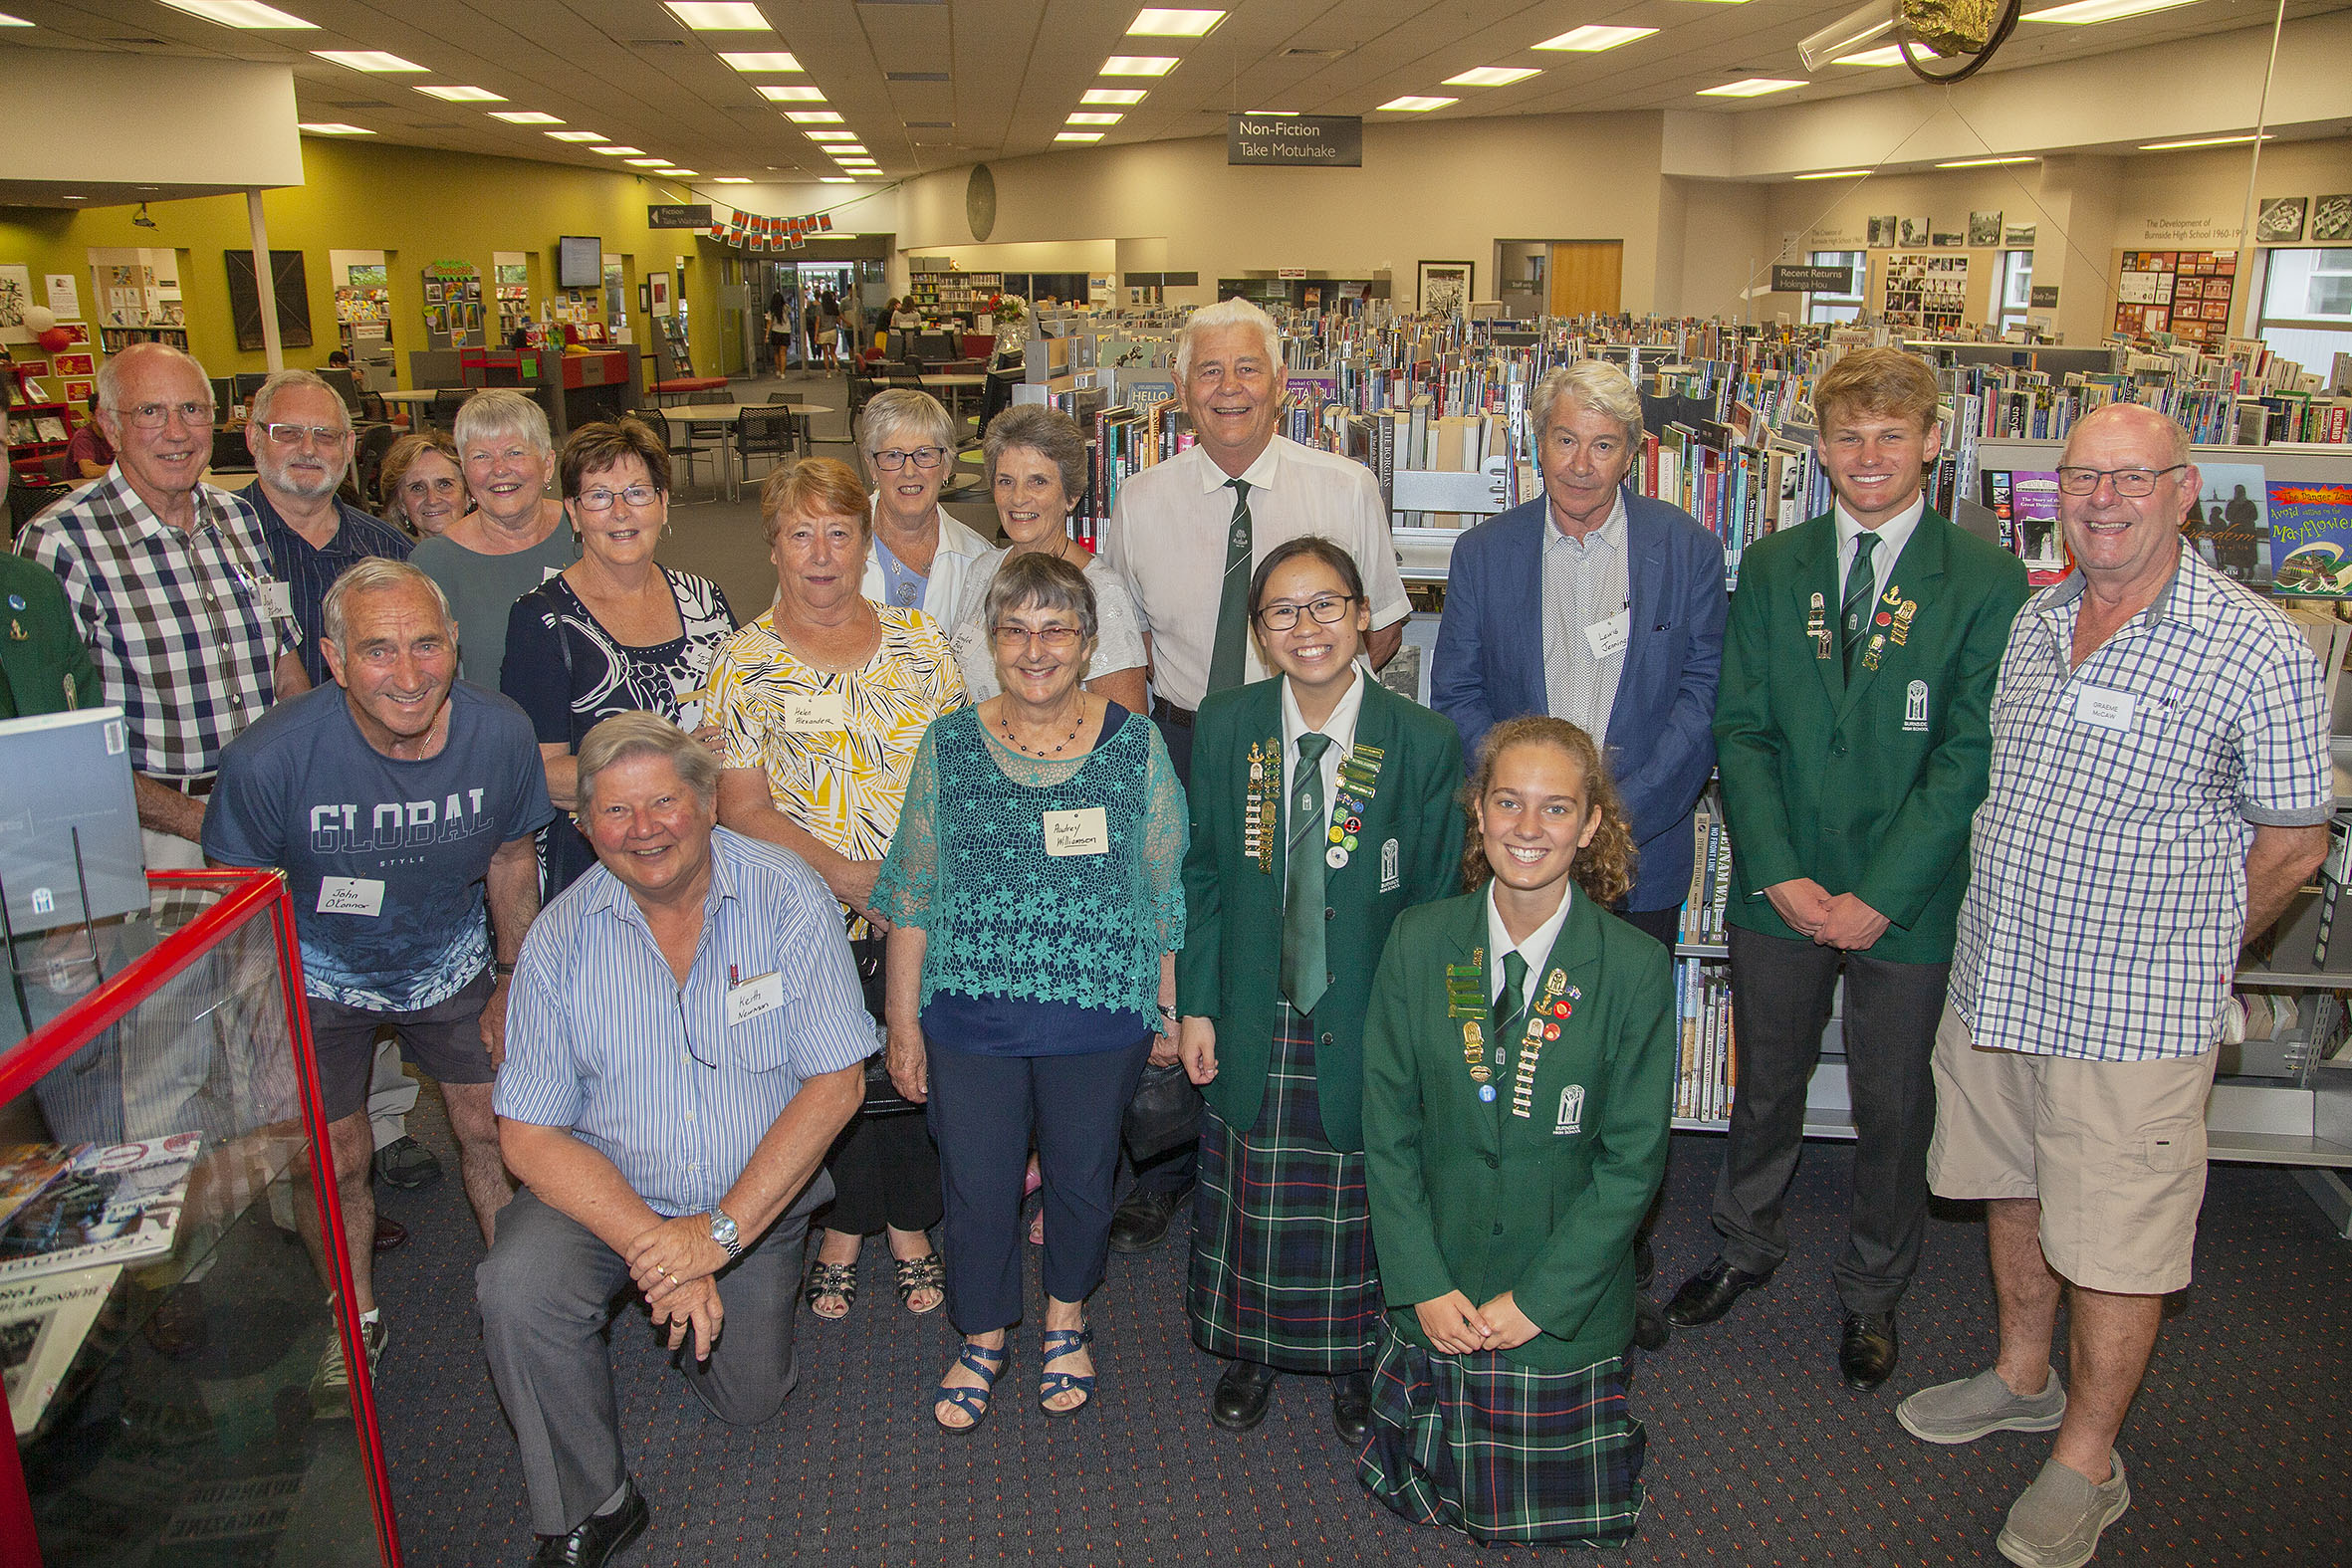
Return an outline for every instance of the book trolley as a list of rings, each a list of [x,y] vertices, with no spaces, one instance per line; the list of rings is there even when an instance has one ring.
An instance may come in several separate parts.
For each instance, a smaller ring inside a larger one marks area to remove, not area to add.
[[[0,1561],[14,1568],[132,1564],[399,1565],[400,1555],[364,1354],[360,1352],[334,1182],[314,1185],[310,1172],[330,1169],[291,902],[275,872],[152,873],[146,915],[14,941],[4,1039],[30,1029],[0,1056],[0,1208],[17,1205],[0,1230],[0,1400],[17,1436],[0,1460]],[[162,1147],[192,1158],[175,1186],[140,1191],[124,1151]],[[351,1374],[348,1400],[314,1398],[310,1385],[324,1349],[339,1336]],[[324,1225],[323,1274],[301,1232]]]

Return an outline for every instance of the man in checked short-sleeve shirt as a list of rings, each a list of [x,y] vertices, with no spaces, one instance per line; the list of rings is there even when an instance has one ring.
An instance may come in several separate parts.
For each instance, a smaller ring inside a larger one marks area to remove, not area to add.
[[[1993,706],[1991,787],[1972,827],[1973,878],[1960,914],[1949,1004],[1933,1057],[1939,1110],[1927,1173],[1939,1197],[1985,1200],[2001,1340],[1994,1369],[1911,1395],[1897,1411],[1904,1427],[1927,1442],[1958,1445],[1999,1430],[2057,1433],[2053,1456],[2011,1509],[1998,1543],[2005,1558],[2032,1568],[2074,1568],[2131,1500],[2115,1439],[2151,1357],[2166,1294],[2186,1287],[2206,1172],[2205,1100],[2214,1078],[2219,1021],[2239,948],[2271,924],[2323,856],[2333,804],[2323,670],[2298,631],[2273,608],[2181,547],[2180,522],[2200,487],[2185,431],[2156,411],[2128,404],[2101,408],[2074,427],[2059,466],[2061,527],[2077,569],[2029,601],[2014,623]],[[2069,1295],[2071,1389],[2050,1372],[2051,1338],[2062,1291]]]

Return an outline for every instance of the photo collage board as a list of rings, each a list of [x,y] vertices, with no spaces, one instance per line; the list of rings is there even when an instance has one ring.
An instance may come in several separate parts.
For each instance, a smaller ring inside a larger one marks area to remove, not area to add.
[[[2169,333],[2185,341],[2210,350],[2221,350],[2229,334],[2237,262],[2234,252],[2191,251],[2124,251],[2119,256],[2114,330],[2127,334]]]

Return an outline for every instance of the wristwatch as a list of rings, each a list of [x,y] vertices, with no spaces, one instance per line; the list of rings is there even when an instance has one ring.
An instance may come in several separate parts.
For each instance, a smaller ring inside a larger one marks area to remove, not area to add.
[[[515,972],[515,964],[494,961],[490,968],[495,980],[510,978]]]
[[[730,1260],[740,1257],[743,1250],[737,1222],[719,1208],[715,1207],[710,1213],[710,1233],[712,1240],[724,1249]]]

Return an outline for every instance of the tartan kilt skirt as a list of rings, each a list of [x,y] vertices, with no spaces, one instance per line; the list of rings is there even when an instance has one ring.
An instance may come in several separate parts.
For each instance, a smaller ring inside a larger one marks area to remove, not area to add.
[[[1295,1373],[1336,1374],[1368,1370],[1384,1305],[1373,1250],[1361,1153],[1340,1153],[1326,1143],[1320,1118],[1311,1019],[1279,1001],[1266,1091],[1257,1125],[1244,1135],[1207,1110],[1199,1157],[1187,1309],[1196,1342],[1208,1353]]]
[[[1570,1371],[1550,1372],[1517,1366],[1498,1354],[1457,1357],[1416,1346],[1383,1320],[1367,1441],[1356,1466],[1359,1480],[1388,1508],[1414,1523],[1448,1525],[1483,1543],[1623,1546],[1635,1535],[1644,1498],[1639,1478],[1646,1451],[1646,1431],[1628,1412],[1621,1356]]]

